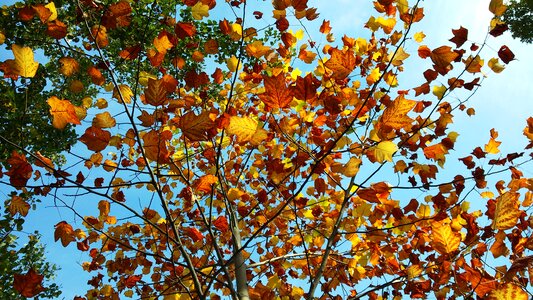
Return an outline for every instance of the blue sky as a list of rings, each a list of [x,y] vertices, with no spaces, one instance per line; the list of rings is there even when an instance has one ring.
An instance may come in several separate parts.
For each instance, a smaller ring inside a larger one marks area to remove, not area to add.
[[[453,126],[461,135],[456,145],[456,153],[467,155],[473,147],[485,144],[489,138],[489,129],[494,128],[500,132],[499,140],[503,142],[500,148],[504,153],[519,151],[527,143],[522,134],[522,130],[526,124],[525,120],[533,113],[533,92],[531,70],[533,63],[533,45],[527,45],[513,39],[507,33],[497,39],[489,38],[484,57],[497,57],[497,52],[501,45],[506,44],[516,54],[516,61],[511,62],[501,74],[488,74],[481,87],[470,101],[470,106],[475,106],[476,114],[471,118],[458,113]],[[417,24],[412,32],[423,31],[427,37],[422,44],[426,44],[431,48],[437,47],[443,44],[452,45],[448,41],[452,36],[451,29],[456,29],[462,26],[469,29],[469,42],[483,43],[491,15],[488,9],[488,1],[478,0],[461,1],[457,0],[447,1],[425,1],[422,5],[425,9],[426,16],[422,22]],[[83,295],[86,289],[85,283],[89,278],[87,273],[81,270],[80,264],[88,258],[77,250],[73,244],[66,248],[53,241],[53,225],[62,220],[71,220],[74,216],[68,211],[46,206],[47,198],[39,210],[30,212],[25,231],[30,232],[38,228],[43,235],[43,240],[47,245],[48,259],[63,268],[58,274],[58,283],[63,286],[63,298],[70,299],[76,295]],[[323,0],[310,2],[310,6],[318,7],[319,19],[309,25],[307,30],[317,31],[323,19],[330,20],[333,31],[338,40],[345,34],[356,38],[361,34],[367,35],[367,31],[362,30],[363,25],[374,12],[369,1],[353,0]],[[406,71],[403,80],[410,83],[410,88],[422,83],[421,72],[428,68],[410,62],[421,62],[416,54],[418,45],[413,42],[405,47],[411,55],[411,61],[406,61]],[[526,177],[533,177],[532,168],[522,170]],[[5,192],[0,189],[0,195],[5,196]],[[8,1],[0,1],[2,4]]]

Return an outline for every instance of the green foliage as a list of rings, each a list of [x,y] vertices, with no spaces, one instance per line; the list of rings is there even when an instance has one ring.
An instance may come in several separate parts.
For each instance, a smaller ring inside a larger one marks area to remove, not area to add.
[[[508,5],[507,9],[503,15],[503,21],[509,25],[513,37],[516,38],[525,43],[533,43],[533,0],[512,0]]]
[[[40,241],[40,235],[36,232],[27,236],[28,241],[21,246],[19,238],[24,235],[21,231],[25,220],[19,215],[12,216],[7,209],[7,203],[0,220],[0,299],[11,299],[9,300],[27,299],[19,294],[13,287],[14,274],[21,274],[25,273],[32,268],[38,273],[44,276],[43,285],[46,289],[37,296],[41,298],[56,299],[61,293],[60,288],[57,284],[53,283],[58,267],[45,259],[45,246]],[[35,202],[35,200],[31,200],[28,202]]]

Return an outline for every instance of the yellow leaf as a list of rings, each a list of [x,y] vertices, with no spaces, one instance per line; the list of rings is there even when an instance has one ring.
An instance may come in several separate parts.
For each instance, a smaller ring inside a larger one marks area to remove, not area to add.
[[[500,65],[498,58],[493,58],[489,60],[488,65],[491,70],[495,73],[501,73],[505,68],[506,67],[501,64]]]
[[[226,60],[226,64],[228,68],[231,72],[235,72],[240,64],[239,65],[239,61],[233,54],[233,56],[229,58]]]
[[[490,4],[489,5],[489,11],[493,13],[496,16],[500,16],[504,13],[507,8],[507,6],[503,4],[503,0],[491,0]]]
[[[440,86],[433,86],[433,93],[439,100],[443,98],[445,93],[447,90],[448,89],[444,86],[442,85]]]
[[[461,236],[459,232],[453,232],[448,220],[444,220],[439,222],[432,222],[432,242],[435,250],[441,254],[448,254],[458,249],[460,245],[461,240]]]
[[[399,66],[403,64],[403,60],[407,59],[410,55],[404,51],[403,47],[399,47],[395,53],[394,51],[389,54],[389,60],[392,60],[392,65],[397,66]],[[393,56],[394,53],[394,58]]]
[[[255,133],[256,133],[257,129],[258,122],[248,117],[244,117],[232,116],[230,119],[230,123],[226,129],[229,134],[237,135],[237,142],[244,142],[249,141],[253,138]]]
[[[192,15],[192,17],[196,20],[202,20],[204,16],[205,17],[209,16],[209,6],[204,4],[200,1],[193,6],[191,11]]]
[[[79,64],[76,59],[69,57],[63,57],[59,59],[59,61],[61,65],[60,69],[60,73],[68,77],[73,75],[79,72]]]
[[[484,151],[487,153],[492,154],[496,154],[500,152],[500,151],[498,148],[501,143],[500,141],[497,141],[493,138],[491,138],[488,143],[484,146]]]
[[[367,84],[370,85],[371,85],[378,81],[381,76],[381,73],[379,68],[376,68],[371,71],[371,72],[366,78]]]
[[[11,200],[9,204],[8,210],[12,216],[16,215],[18,213],[22,216],[26,216],[30,207],[30,204],[29,204],[22,198],[18,196],[12,196]]]
[[[116,125],[116,121],[107,110],[106,112],[97,114],[96,115],[93,119],[92,124],[93,126],[101,128],[111,128],[115,126]]]
[[[431,216],[431,208],[427,205],[423,204],[419,206],[416,213],[417,217],[422,218],[426,218]]]
[[[47,22],[53,21],[57,19],[57,11],[54,2],[49,2],[51,3],[46,4],[45,7],[48,8],[51,14],[47,20]]]
[[[262,41],[257,40],[252,43],[248,44],[246,47],[246,51],[248,55],[258,58],[266,54],[271,50],[270,47],[264,46]]]
[[[510,283],[506,283],[505,285],[498,288],[492,291],[491,292],[489,296],[489,300],[525,300],[529,299],[528,294],[520,287],[514,284]]]
[[[418,43],[421,43],[424,39],[427,36],[422,32],[418,32],[413,35],[413,39]]]
[[[160,53],[166,54],[167,50],[171,49],[173,46],[173,45],[168,38],[168,36],[166,35],[162,35],[161,37],[157,37],[155,38],[153,43],[157,51]]]
[[[95,104],[97,108],[102,109],[107,107],[108,105],[107,101],[103,98],[99,98],[99,100],[98,98]]]
[[[127,104],[131,103],[131,99],[133,98],[133,92],[129,86],[125,84],[119,84],[118,89],[114,86],[112,98],[119,100],[117,101],[122,104],[122,100]]]
[[[423,270],[419,265],[413,265],[409,267],[408,267],[406,271],[409,280],[411,280],[417,277],[421,274],[422,274]]]
[[[356,175],[358,173],[360,164],[361,164],[361,159],[355,157],[351,157],[349,161],[345,164],[343,169],[342,171],[344,175],[348,177],[352,177]]]
[[[28,47],[21,47],[13,43],[12,47],[12,51],[14,55],[15,59],[6,61],[11,68],[14,73],[23,77],[31,78],[35,76],[39,65],[39,63],[34,60],[34,55],[32,49]]]
[[[104,161],[103,168],[104,170],[108,172],[112,172],[113,171],[118,167],[117,163],[111,160],[107,159]]]
[[[64,129],[68,123],[75,124],[81,124],[80,120],[76,113],[76,107],[68,100],[61,100],[54,96],[46,100],[50,107],[49,111],[53,118],[52,124],[54,128],[60,129]]]
[[[4,44],[5,40],[5,38],[6,38],[4,33],[0,31],[0,45]]]
[[[374,150],[374,155],[376,159],[377,162],[382,163],[385,161],[392,161],[392,156],[398,149],[397,145],[394,142],[390,141],[382,141],[384,142],[380,142],[377,146],[372,147]]]
[[[497,229],[504,230],[509,229],[515,226],[521,213],[518,207],[518,199],[519,193],[507,192],[499,196],[496,200],[496,206],[494,214],[494,218],[492,226],[493,229]]]

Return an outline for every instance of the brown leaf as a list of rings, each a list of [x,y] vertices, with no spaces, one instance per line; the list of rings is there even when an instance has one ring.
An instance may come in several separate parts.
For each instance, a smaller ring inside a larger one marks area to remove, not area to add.
[[[208,139],[208,130],[214,126],[214,122],[209,116],[209,111],[203,111],[198,117],[193,111],[189,111],[189,112],[180,118],[178,126],[182,131],[187,138],[192,141],[202,141]]]
[[[333,48],[331,51],[331,57],[324,65],[333,72],[331,76],[334,79],[338,80],[342,80],[346,78],[355,68],[356,64],[356,58],[354,52],[350,50],[344,51],[337,49]]]
[[[261,100],[268,106],[271,108],[284,108],[288,106],[292,101],[293,97],[292,89],[289,89],[287,86],[284,73],[281,73],[276,76],[268,77],[270,76],[263,76],[265,89],[265,93],[258,95]]]
[[[38,274],[32,267],[25,275],[19,274],[14,274],[13,288],[18,292],[21,296],[29,298],[37,296],[40,293],[45,290],[42,285],[42,282],[44,278],[44,275]]]

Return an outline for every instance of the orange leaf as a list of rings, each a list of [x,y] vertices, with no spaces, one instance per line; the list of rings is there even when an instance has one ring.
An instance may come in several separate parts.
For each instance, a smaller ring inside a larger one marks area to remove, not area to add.
[[[60,239],[63,246],[66,247],[70,242],[75,241],[75,232],[70,224],[69,224],[64,221],[62,221],[55,225],[54,239],[57,241]]]
[[[212,185],[218,182],[218,178],[213,175],[209,174],[203,176],[194,182],[195,191],[200,192],[208,193],[211,192]]]
[[[342,51],[334,48],[331,51],[331,57],[324,65],[333,72],[331,77],[337,80],[342,80],[346,78],[355,68],[356,64],[356,58],[354,52],[350,50],[346,51]]]
[[[87,128],[85,133],[78,139],[86,145],[88,149],[93,151],[98,152],[106,148],[109,143],[111,136],[110,132],[101,129],[97,127],[92,126]]]
[[[436,70],[446,70],[450,66],[451,62],[455,60],[459,55],[458,53],[451,51],[451,47],[447,46],[442,46],[438,48],[437,48],[432,51],[430,56],[432,60],[436,67]]]
[[[412,100],[405,99],[403,95],[401,95],[393,101],[385,110],[382,115],[380,119],[380,123],[389,127],[396,129],[406,128],[410,126],[413,121],[407,114],[416,104],[416,101]]]
[[[107,31],[105,26],[101,25],[94,25],[91,30],[91,34],[95,41],[98,46],[98,47],[103,48],[107,47],[109,43],[107,36]]]
[[[160,79],[156,80],[152,79],[148,79],[148,86],[145,92],[145,102],[154,106],[160,106],[164,105],[168,103],[167,95],[167,91],[163,82],[164,81]]]
[[[440,222],[432,221],[432,242],[435,250],[441,254],[450,254],[458,249],[461,241],[461,237],[460,233],[452,231],[451,225],[444,220]]]
[[[93,119],[92,124],[94,127],[103,128],[111,128],[115,126],[116,125],[116,121],[107,110],[106,112],[97,114],[96,115]]]
[[[41,292],[45,290],[42,286],[42,282],[45,276],[38,274],[32,267],[25,275],[19,274],[14,274],[14,278],[13,285],[14,289],[24,297],[30,298],[37,296]]]
[[[179,119],[179,127],[187,138],[192,141],[198,141],[207,140],[208,136],[207,131],[213,127],[214,123],[209,116],[209,112],[203,111],[200,115],[196,116],[196,114],[192,111],[190,111]]]
[[[227,221],[226,217],[222,216],[219,216],[213,223],[214,227],[221,231],[221,232],[225,232],[228,231],[229,227],[228,221]]]
[[[30,208],[30,204],[27,203],[22,197],[16,196],[12,196],[11,201],[10,199],[8,210],[12,216],[16,215],[18,213],[22,216],[26,216]]]
[[[60,73],[68,77],[73,75],[79,72],[79,64],[76,59],[69,57],[63,57],[58,60],[61,65],[59,72],[60,70]]]
[[[186,235],[188,236],[195,242],[202,240],[204,237],[202,233],[195,228],[191,228],[189,227],[183,229]]]
[[[279,75],[271,77],[263,76],[264,80],[265,89],[265,93],[258,95],[261,100],[268,106],[272,108],[284,108],[288,106],[293,99],[293,95],[292,90],[287,87],[284,73],[280,73]]]
[[[520,287],[512,283],[507,283],[492,291],[489,295],[488,299],[493,300],[525,300],[529,299],[528,294]]]
[[[518,199],[519,193],[507,192],[499,196],[496,200],[496,205],[494,214],[494,218],[492,226],[493,229],[497,229],[504,230],[509,229],[515,226],[521,213],[519,209]]]
[[[167,148],[167,141],[171,140],[172,134],[170,131],[165,131],[161,133],[152,129],[151,131],[143,135],[142,138],[144,142],[144,146],[146,158],[153,161],[157,161],[159,163],[168,163],[168,159],[170,154]]]

